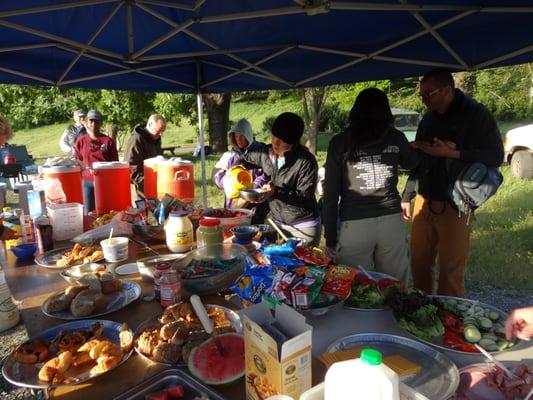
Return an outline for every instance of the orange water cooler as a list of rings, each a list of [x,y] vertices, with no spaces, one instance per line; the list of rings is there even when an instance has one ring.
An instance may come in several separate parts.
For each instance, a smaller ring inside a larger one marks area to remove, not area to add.
[[[72,165],[68,166],[43,166],[39,167],[39,171],[44,175],[44,178],[57,178],[61,183],[63,191],[65,194],[67,203],[78,203],[83,204],[82,181],[81,169],[79,165]]]
[[[194,198],[194,167],[192,162],[178,157],[159,162],[157,168],[157,197],[161,199],[166,193],[171,195],[178,199],[192,202]]]
[[[97,215],[101,215],[113,210],[116,211],[122,211],[128,209],[131,205],[130,167],[127,162],[122,162],[114,161],[112,162],[97,162],[93,163],[92,170],[94,177],[94,182],[95,210]]]
[[[144,194],[146,198],[157,198],[157,183],[158,179],[157,176],[157,172],[158,164],[166,159],[162,156],[158,156],[151,158],[145,159],[143,163],[144,173]]]

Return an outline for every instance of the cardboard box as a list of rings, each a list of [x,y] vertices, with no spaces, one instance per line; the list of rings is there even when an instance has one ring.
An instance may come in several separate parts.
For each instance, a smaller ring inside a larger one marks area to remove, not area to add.
[[[287,305],[283,304],[276,307],[275,317],[273,316],[267,304],[263,302],[241,311],[243,321],[245,342],[246,394],[247,400],[261,400],[276,394],[284,394],[296,399],[312,386],[312,353],[312,327],[305,322],[305,317]],[[289,337],[279,343],[273,338],[277,327]]]

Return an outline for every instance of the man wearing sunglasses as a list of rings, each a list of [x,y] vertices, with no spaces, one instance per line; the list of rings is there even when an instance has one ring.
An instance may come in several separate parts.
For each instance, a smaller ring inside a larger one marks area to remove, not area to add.
[[[118,161],[118,152],[115,140],[108,136],[100,132],[102,124],[102,114],[96,110],[90,110],[86,116],[86,126],[87,134],[79,137],[74,146],[74,152],[75,158],[81,161],[85,168],[82,173],[83,181],[83,192],[85,212],[87,213],[95,209],[94,190],[94,183],[93,176],[90,169],[93,163],[99,161]]]
[[[466,163],[479,162],[483,163],[488,167],[499,167],[503,160],[503,147],[500,132],[492,115],[484,106],[455,88],[451,72],[441,69],[430,70],[421,80],[419,95],[428,110],[418,127],[414,145],[432,157],[431,163],[412,172],[406,184],[401,203],[404,219],[413,221],[411,235],[411,262],[414,286],[428,293],[434,293],[435,270],[437,255],[440,270],[436,292],[441,295],[464,296],[464,277],[467,265],[470,233],[469,215],[460,214],[451,204],[448,198],[448,189],[450,181],[447,169],[447,160],[459,160]],[[414,208],[411,216],[411,201],[415,197]]]
[[[128,162],[133,168],[131,176],[131,182],[135,187],[138,197],[145,198],[144,193],[144,160],[150,158],[155,157],[162,154],[161,141],[161,137],[166,129],[166,119],[160,114],[152,114],[148,120],[146,126],[136,125],[127,143],[124,155],[124,161]]]

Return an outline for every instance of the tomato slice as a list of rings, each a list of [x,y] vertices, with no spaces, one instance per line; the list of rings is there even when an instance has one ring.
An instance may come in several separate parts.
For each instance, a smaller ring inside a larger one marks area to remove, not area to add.
[[[185,395],[185,390],[183,386],[181,385],[175,385],[177,386],[173,386],[166,389],[166,394],[167,394],[169,398],[176,399],[180,399],[184,397]]]
[[[158,392],[156,392],[149,394],[145,396],[145,400],[166,400],[168,399],[166,390]]]

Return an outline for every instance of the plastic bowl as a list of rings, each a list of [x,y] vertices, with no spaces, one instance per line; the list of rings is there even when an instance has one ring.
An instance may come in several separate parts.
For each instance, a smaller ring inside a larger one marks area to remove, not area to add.
[[[229,232],[232,227],[246,225],[250,225],[252,217],[252,210],[239,208],[231,208],[227,209],[213,209],[205,211],[202,218],[211,219],[215,218],[220,220],[220,224],[225,232]],[[232,212],[237,212],[242,215],[234,217],[219,217],[224,210],[228,210]]]
[[[236,238],[242,241],[251,241],[254,236],[258,233],[259,229],[254,226],[247,225],[243,226],[239,226],[231,228],[231,232],[233,233]]]
[[[125,260],[128,258],[129,238],[125,237],[113,237],[110,239],[101,240],[100,244],[102,248],[104,256],[106,261],[111,262],[117,262]]]
[[[254,202],[263,202],[268,194],[271,192],[269,191],[265,191],[261,189],[244,189],[239,191],[239,194],[242,199],[247,201]]]
[[[14,246],[10,248],[13,253],[16,257],[21,259],[33,257],[37,249],[37,245],[34,241],[29,243],[25,243]]]
[[[195,260],[202,261],[206,261],[218,259],[226,260],[237,259],[232,268],[206,277],[191,279],[181,278],[182,294],[186,296],[194,294],[202,295],[209,294],[214,294],[232,285],[239,276],[243,273],[245,264],[245,259],[248,253],[245,247],[237,244],[224,243],[220,244],[210,245],[196,249],[187,254],[187,256],[181,260],[176,261],[174,265],[179,273],[184,271],[189,263]]]

